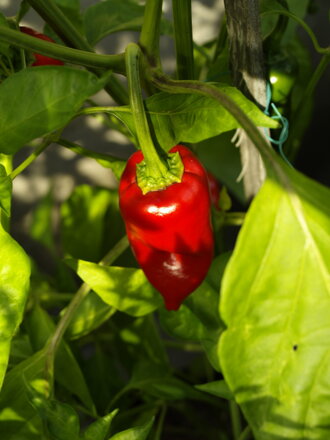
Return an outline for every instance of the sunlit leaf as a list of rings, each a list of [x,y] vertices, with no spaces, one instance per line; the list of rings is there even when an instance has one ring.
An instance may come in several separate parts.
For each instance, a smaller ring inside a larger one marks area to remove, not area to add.
[[[76,270],[78,275],[98,294],[105,303],[121,311],[137,317],[150,313],[160,306],[162,303],[161,295],[150,285],[141,269],[118,267],[107,267],[81,260],[77,262],[68,259],[68,264]]]
[[[253,429],[256,440],[303,439],[328,439],[330,435],[329,418],[330,378],[330,288],[329,277],[330,255],[330,194],[329,190],[287,167],[287,177],[281,176],[280,181],[268,179],[252,204],[241,232],[232,258],[227,267],[222,286],[221,316],[229,328],[221,336],[219,357],[225,379]]]
[[[29,287],[30,269],[30,260],[24,251],[20,246],[0,225],[0,336],[0,389],[2,384],[8,362],[11,340],[22,319],[24,307]]]
[[[153,417],[152,419],[143,425],[134,427],[118,433],[111,437],[109,440],[146,440],[154,421]]]
[[[66,125],[87,98],[101,89],[104,85],[105,79],[99,79],[94,75],[86,71],[63,66],[45,66],[37,67],[33,66],[11,75],[0,84],[0,130],[1,134],[0,141],[0,153],[13,154],[30,141],[36,138],[47,134]]]

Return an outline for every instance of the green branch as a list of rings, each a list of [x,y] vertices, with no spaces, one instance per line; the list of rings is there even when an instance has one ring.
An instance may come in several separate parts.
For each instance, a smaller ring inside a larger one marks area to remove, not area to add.
[[[154,66],[158,65],[159,61],[159,49],[160,29],[162,10],[162,6],[163,0],[148,0],[146,1],[144,17],[142,28],[139,40],[139,45],[147,55],[149,60]]]
[[[125,73],[125,63],[124,54],[114,55],[102,55],[77,49],[69,48],[65,46],[50,42],[45,41],[25,34],[21,32],[4,27],[0,27],[0,40],[12,45],[31,51],[50,56],[63,61],[94,68],[96,67],[110,69],[118,73]]]
[[[194,68],[193,45],[192,27],[191,6],[191,0],[172,0],[172,2],[175,43],[176,50],[177,72],[178,79],[194,79]]]
[[[39,155],[52,143],[54,139],[52,138],[47,137],[33,152],[32,154],[13,170],[10,174],[11,179],[13,180],[21,173],[35,160],[36,160]]]
[[[53,383],[54,371],[54,362],[56,353],[65,333],[79,306],[90,291],[90,287],[84,282],[77,291],[58,324],[53,335],[47,344],[45,368],[47,377],[50,383]],[[98,264],[102,266],[110,266],[128,246],[128,240],[126,235],[121,239],[117,243],[105,256]]]
[[[275,14],[283,15],[287,16],[295,21],[306,31],[310,38],[313,44],[316,51],[321,54],[330,55],[330,47],[322,48],[319,44],[317,39],[313,31],[312,30],[304,21],[294,14],[288,11],[283,9],[284,10],[278,10],[266,11],[261,14],[263,16]]]

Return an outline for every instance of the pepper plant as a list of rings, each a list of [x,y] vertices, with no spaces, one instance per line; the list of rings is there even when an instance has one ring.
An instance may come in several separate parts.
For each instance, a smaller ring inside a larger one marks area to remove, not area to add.
[[[330,47],[323,47],[305,20],[311,9],[308,0],[245,0],[225,1],[217,37],[202,45],[193,40],[191,0],[171,0],[171,14],[164,15],[162,0],[96,0],[87,6],[77,0],[24,0],[16,3],[15,17],[0,15],[0,438],[4,440],[111,440],[320,439],[330,438],[330,371],[329,367],[330,289],[329,279],[330,241],[329,189],[299,171],[296,159],[312,114],[313,93],[329,61]],[[34,207],[25,235],[40,246],[46,261],[42,261],[11,228],[17,202],[11,207],[15,179],[51,147],[70,151],[104,167],[118,183],[116,188],[77,184],[69,198],[59,205],[49,194]],[[117,156],[111,150],[99,152],[97,133],[89,149],[68,139],[65,134],[75,119],[94,115],[112,133],[123,133],[137,150],[131,157]],[[129,43],[123,53],[99,54],[94,47],[108,35],[134,31],[137,38]],[[162,69],[161,36],[173,40],[175,71],[169,74]],[[32,29],[25,19],[32,10],[44,24],[44,29]],[[319,62],[313,70],[309,53],[300,37],[304,32]],[[109,105],[100,104],[100,91],[104,91]],[[23,160],[20,150],[29,152]]]

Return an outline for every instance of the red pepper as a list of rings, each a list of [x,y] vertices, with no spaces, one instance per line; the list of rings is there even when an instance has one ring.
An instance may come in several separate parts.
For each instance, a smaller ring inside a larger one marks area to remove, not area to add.
[[[119,191],[120,209],[124,220],[129,241],[138,262],[150,282],[162,295],[168,310],[177,310],[184,299],[198,287],[205,277],[211,263],[213,255],[213,236],[210,218],[210,197],[207,176],[206,172],[198,160],[189,149],[181,145],[171,148],[170,153],[179,152],[184,168],[181,182],[173,183],[164,189],[152,191],[143,194],[137,183],[136,172],[137,164],[143,160],[143,153],[139,150],[131,156],[128,161],[120,182]]]
[[[62,61],[46,56],[37,53],[33,53],[35,60],[32,64],[32,66],[54,65],[61,65],[65,64]],[[21,25],[20,30],[20,31],[31,36],[47,41],[52,42],[56,42],[51,38],[28,27],[22,26]]]
[[[213,174],[208,171],[207,172],[208,182],[209,186],[211,201],[213,206],[218,210],[220,210],[219,202],[220,200],[220,189],[221,189],[220,185],[218,181]]]

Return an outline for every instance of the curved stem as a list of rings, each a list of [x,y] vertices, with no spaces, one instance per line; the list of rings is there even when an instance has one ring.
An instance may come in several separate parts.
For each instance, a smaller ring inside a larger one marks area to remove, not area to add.
[[[53,139],[46,138],[40,145],[40,146],[35,149],[32,154],[25,159],[22,163],[13,170],[10,174],[11,179],[13,180],[31,164],[53,141]]]
[[[330,54],[330,47],[322,48],[319,44],[315,35],[311,28],[307,25],[304,21],[294,14],[288,11],[283,9],[284,10],[278,10],[266,11],[261,14],[263,16],[275,14],[285,15],[297,22],[308,34],[313,44],[316,51],[321,54]]]
[[[47,346],[47,350],[45,366],[46,373],[51,383],[53,379],[54,361],[56,352],[69,325],[75,313],[79,306],[90,291],[90,287],[84,282],[77,291],[61,319],[60,320],[53,335],[49,341]],[[99,265],[106,266],[112,264],[117,258],[128,246],[128,240],[126,234],[105,256],[99,263]]]
[[[158,155],[152,140],[145,112],[142,94],[140,78],[140,63],[141,49],[135,43],[130,43],[126,49],[126,66],[129,89],[130,104],[138,142],[143,154],[145,163],[148,170],[148,174],[156,179],[161,178],[166,174],[167,168]]]
[[[112,69],[116,72],[121,73],[125,72],[124,58],[124,54],[114,55],[102,55],[71,48],[54,43],[42,40],[15,30],[4,27],[0,27],[0,40],[24,49],[37,52],[44,55],[48,55],[61,60],[75,64],[83,65],[89,67],[96,67]]]
[[[192,28],[191,5],[191,0],[172,0],[172,2],[175,43],[176,50],[177,72],[178,79],[194,79],[194,68],[193,45]]]

